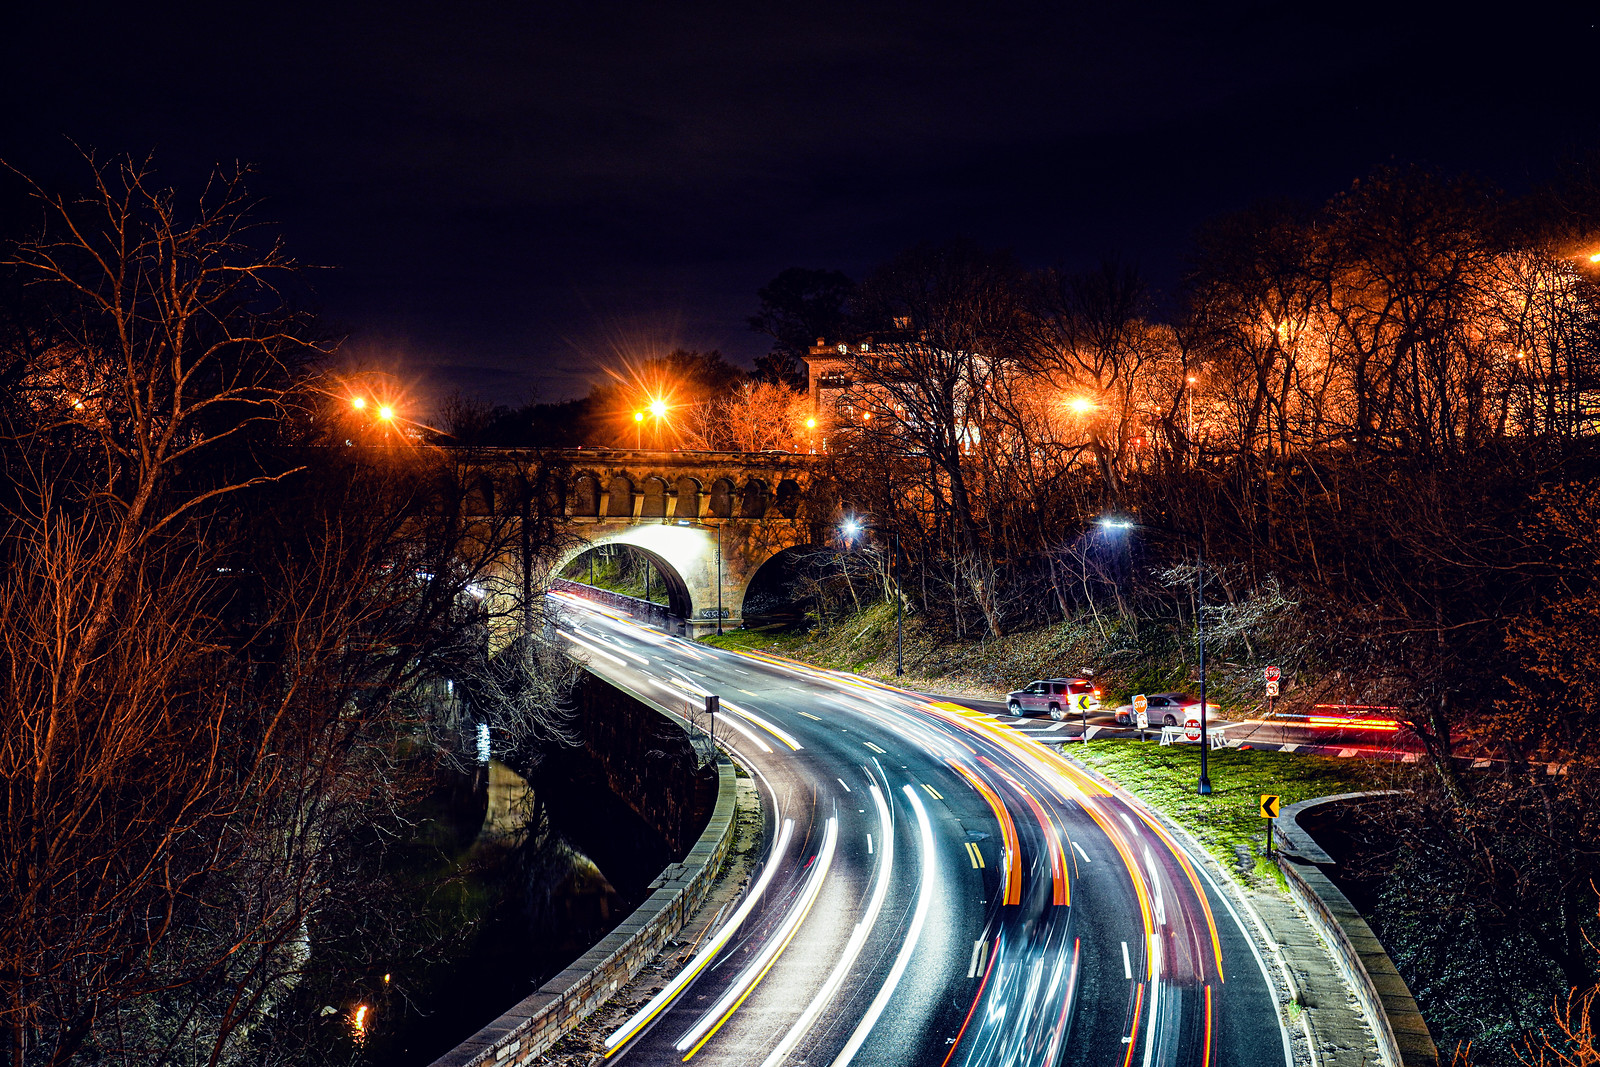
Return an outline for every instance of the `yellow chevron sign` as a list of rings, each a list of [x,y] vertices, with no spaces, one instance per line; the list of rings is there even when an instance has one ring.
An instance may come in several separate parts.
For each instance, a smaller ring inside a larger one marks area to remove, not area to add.
[[[1260,814],[1262,818],[1272,819],[1278,817],[1280,808],[1280,797],[1276,795],[1261,795],[1260,802]]]

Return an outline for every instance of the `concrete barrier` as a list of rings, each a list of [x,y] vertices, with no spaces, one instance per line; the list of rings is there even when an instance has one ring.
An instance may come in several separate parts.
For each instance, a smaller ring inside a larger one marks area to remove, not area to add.
[[[1276,823],[1277,859],[1293,894],[1334,951],[1335,958],[1357,996],[1377,1038],[1380,1054],[1388,1067],[1439,1067],[1438,1051],[1413,996],[1369,925],[1341,890],[1320,869],[1336,862],[1298,823],[1297,816],[1314,807],[1392,793],[1392,791],[1332,795],[1284,807]]]
[[[587,953],[494,1021],[433,1062],[432,1067],[462,1067],[526,1065],[546,1051],[627,982],[660,951],[704,899],[722,865],[734,836],[735,774],[732,764],[725,758],[718,760],[719,781],[716,805],[704,831],[681,862],[670,865],[653,884],[653,894]]]

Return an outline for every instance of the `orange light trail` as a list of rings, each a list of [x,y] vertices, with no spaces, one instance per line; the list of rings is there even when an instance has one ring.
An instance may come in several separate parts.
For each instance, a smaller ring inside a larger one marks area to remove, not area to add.
[[[1070,905],[1070,892],[1061,845],[1053,823],[1043,808],[1025,787],[1008,774],[985,758],[980,756],[980,761],[997,773],[1018,793],[1022,796],[1033,812],[1047,844],[1053,880],[1052,903],[1056,905]]]
[[[1021,883],[1020,857],[1018,837],[1013,820],[998,795],[983,781],[957,761],[947,761],[988,803],[1000,825],[1006,851],[1004,905],[1020,905]]]

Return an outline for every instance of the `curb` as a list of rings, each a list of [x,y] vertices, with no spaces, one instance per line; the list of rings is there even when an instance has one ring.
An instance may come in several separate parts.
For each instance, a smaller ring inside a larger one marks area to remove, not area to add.
[[[1392,794],[1393,790],[1332,795],[1297,803],[1281,810],[1276,833],[1283,847],[1276,856],[1293,894],[1331,948],[1371,1023],[1385,1062],[1396,1067],[1438,1067],[1440,1057],[1416,1002],[1378,938],[1344,893],[1328,879],[1318,865],[1335,865],[1333,860],[1297,822],[1299,814],[1322,805]]]
[[[706,896],[732,844],[736,795],[734,765],[725,757],[718,758],[718,797],[707,827],[682,862],[669,865],[653,884],[654,893],[588,952],[527,997],[435,1061],[429,1067],[525,1066],[550,1048],[650,962]]]

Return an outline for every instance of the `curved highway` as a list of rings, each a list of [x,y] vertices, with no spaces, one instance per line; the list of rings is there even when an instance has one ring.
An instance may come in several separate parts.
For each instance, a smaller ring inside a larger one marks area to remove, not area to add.
[[[715,737],[755,779],[766,817],[768,852],[748,888],[714,922],[684,969],[607,1040],[608,1060],[633,1064],[848,1065],[1291,1065],[1289,1045],[1263,961],[1206,871],[1161,826],[1046,748],[983,713],[794,662],[719,650],[662,633],[574,598],[561,597],[559,632],[591,670],[674,713],[686,714],[712,692],[723,700]]]

